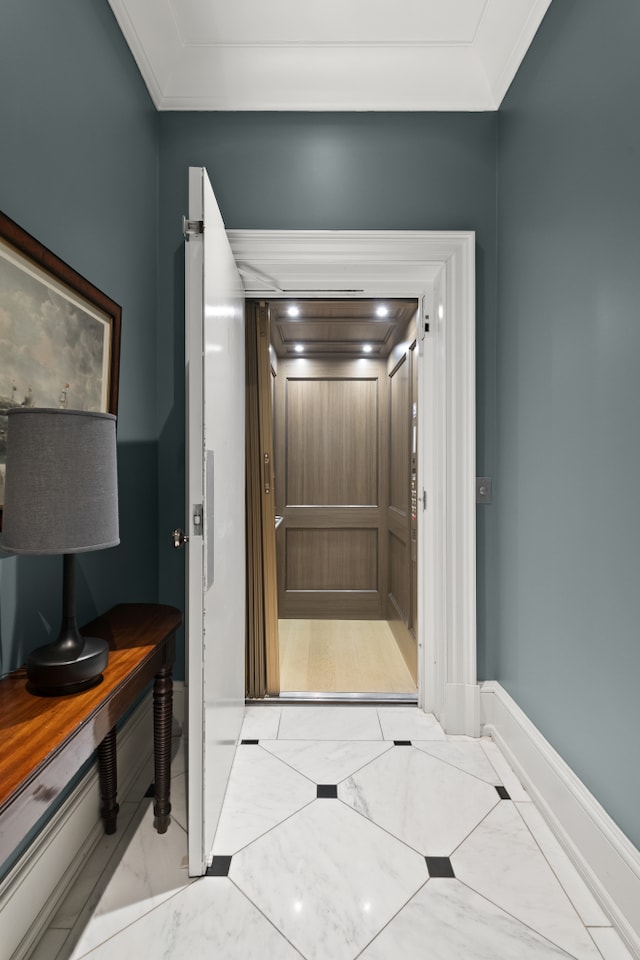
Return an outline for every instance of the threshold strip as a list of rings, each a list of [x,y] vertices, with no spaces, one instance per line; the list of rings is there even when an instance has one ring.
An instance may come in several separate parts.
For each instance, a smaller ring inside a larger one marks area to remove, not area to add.
[[[283,691],[277,696],[268,696],[263,699],[246,699],[246,705],[275,705],[313,703],[318,704],[385,704],[416,705],[418,701],[417,693],[359,692],[325,692],[303,691]]]

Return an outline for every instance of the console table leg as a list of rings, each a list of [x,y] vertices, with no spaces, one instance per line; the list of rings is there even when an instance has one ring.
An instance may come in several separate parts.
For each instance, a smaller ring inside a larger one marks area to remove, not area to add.
[[[173,710],[173,692],[172,669],[170,665],[161,669],[155,677],[153,695],[154,717],[154,744],[155,790],[154,811],[156,831],[161,834],[166,832],[169,824],[171,807],[170,800],[171,739]]]
[[[114,726],[99,745],[98,750],[99,776],[102,801],[101,813],[104,823],[106,835],[116,833],[117,823],[117,816],[119,807],[116,801],[117,789],[117,764],[116,741],[116,727]]]

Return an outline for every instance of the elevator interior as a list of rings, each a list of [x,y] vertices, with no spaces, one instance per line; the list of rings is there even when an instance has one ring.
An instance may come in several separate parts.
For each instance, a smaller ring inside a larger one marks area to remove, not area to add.
[[[270,389],[273,446],[271,482],[276,523],[277,607],[279,620],[281,693],[310,692],[415,696],[417,672],[417,438],[418,434],[416,300],[279,299],[255,305],[269,331]]]

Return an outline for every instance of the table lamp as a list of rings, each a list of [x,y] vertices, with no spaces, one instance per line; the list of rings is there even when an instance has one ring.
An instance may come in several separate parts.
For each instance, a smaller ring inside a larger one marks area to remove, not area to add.
[[[7,453],[2,549],[15,554],[63,554],[62,624],[57,640],[33,651],[27,659],[27,677],[38,693],[54,695],[75,692],[97,683],[108,662],[108,645],[103,639],[80,636],[76,619],[75,554],[116,546],[119,542],[115,415],[64,409],[25,408],[11,409],[8,414]]]

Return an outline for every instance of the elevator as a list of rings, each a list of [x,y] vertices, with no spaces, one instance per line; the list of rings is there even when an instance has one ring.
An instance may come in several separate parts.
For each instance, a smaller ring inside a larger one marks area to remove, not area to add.
[[[263,509],[272,511],[276,534],[275,550],[280,684],[281,695],[398,696],[415,699],[417,682],[417,463],[418,425],[417,302],[413,300],[278,300],[248,304],[248,324],[255,310],[256,323],[269,338],[269,403],[271,408],[273,449],[259,454]]]

